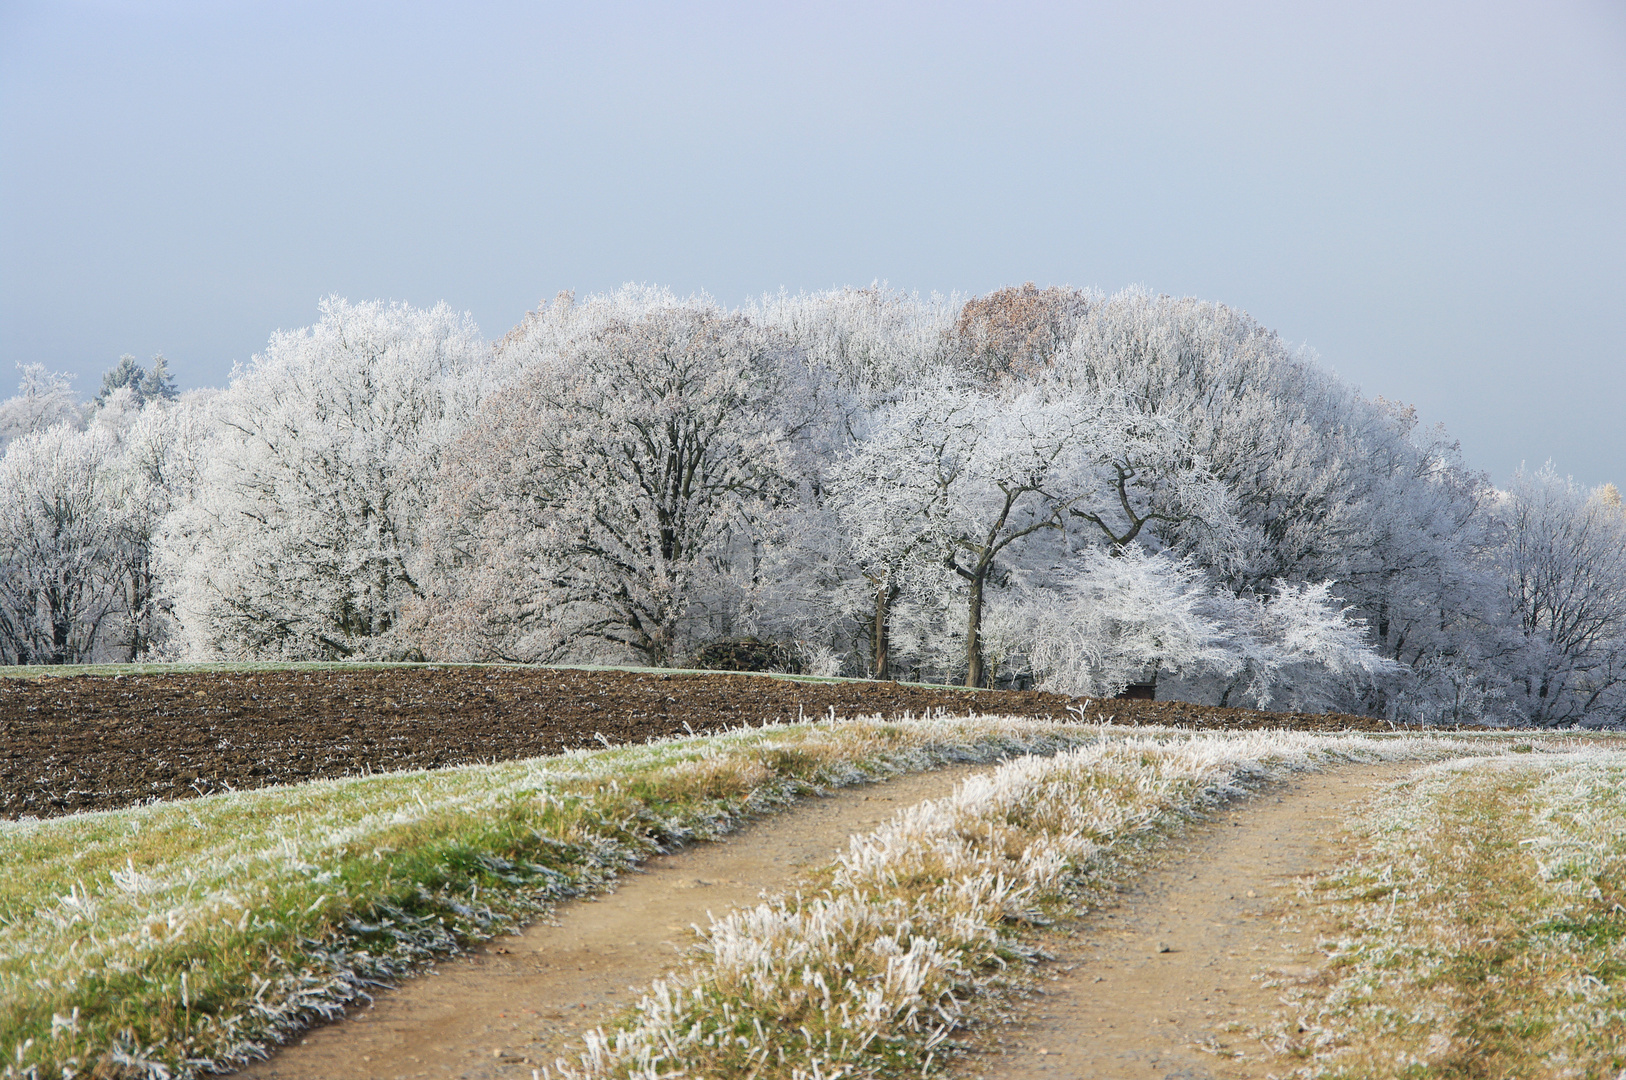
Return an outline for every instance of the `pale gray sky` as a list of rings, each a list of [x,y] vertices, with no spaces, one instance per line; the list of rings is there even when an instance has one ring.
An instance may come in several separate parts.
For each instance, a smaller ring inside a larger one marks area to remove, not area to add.
[[[493,4],[23,2],[0,0],[0,391],[10,393],[15,361],[73,371],[87,393],[120,353],[166,353],[184,385],[220,384],[276,330],[312,323],[322,294],[471,309],[487,336],[499,337],[542,297],[646,280],[736,303],[763,291],[886,281],[909,289],[974,292],[1021,281],[1197,295],[1245,309],[1373,394],[1409,402],[1460,437],[1469,460],[1502,481],[1519,462],[1549,458],[1584,482],[1626,481],[1626,6],[1616,1],[1294,4]]]

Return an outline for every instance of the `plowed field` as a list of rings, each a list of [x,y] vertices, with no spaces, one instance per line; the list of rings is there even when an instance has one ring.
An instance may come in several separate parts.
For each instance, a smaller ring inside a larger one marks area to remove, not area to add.
[[[1085,700],[1031,691],[969,691],[884,682],[822,683],[733,674],[651,673],[511,667],[382,667],[376,670],[301,670],[0,678],[0,817],[50,816],[314,779],[532,757],[573,749],[781,721],[865,714],[899,715],[937,709],[1068,719],[1067,708]],[[1217,709],[1174,702],[1112,701],[1091,703],[1090,717],[1111,715],[1120,723],[1158,723],[1207,728],[1288,728],[1390,730],[1372,718]]]

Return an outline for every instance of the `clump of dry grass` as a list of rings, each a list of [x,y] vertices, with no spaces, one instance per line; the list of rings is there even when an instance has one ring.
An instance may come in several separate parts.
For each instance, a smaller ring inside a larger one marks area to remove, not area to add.
[[[1297,1075],[1308,1077],[1583,1077],[1613,1080],[1626,1068],[1626,752],[1597,748],[1566,753],[1455,761],[1434,766],[1388,796],[1379,813],[1355,827],[1363,845],[1350,862],[1315,884],[1343,925],[1340,937],[1330,943],[1330,985],[1303,993],[1293,1022],[1274,1035],[1278,1050],[1303,1060]]]
[[[837,1077],[922,1075],[931,1071],[935,1049],[960,1020],[967,999],[988,988],[1006,965],[1024,954],[1014,930],[1104,867],[1110,856],[1217,800],[1239,794],[1267,777],[1334,761],[1424,758],[1468,750],[1462,742],[1417,738],[1383,740],[1283,732],[1104,741],[1047,759],[1023,758],[961,785],[951,797],[912,806],[876,832],[854,839],[818,895],[789,894],[714,922],[693,965],[657,982],[620,1028],[591,1033],[578,1067],[559,1062],[558,1071],[575,1080],[673,1077],[832,1080]]]

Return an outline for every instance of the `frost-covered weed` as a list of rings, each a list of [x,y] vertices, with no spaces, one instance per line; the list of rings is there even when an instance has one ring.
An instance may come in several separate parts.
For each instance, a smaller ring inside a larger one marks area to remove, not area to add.
[[[1626,752],[1602,747],[1436,764],[1397,790],[1357,828],[1363,842],[1354,858],[1318,883],[1342,923],[1341,937],[1329,943],[1331,985],[1307,991],[1274,1039],[1280,1050],[1308,1059],[1297,1074],[1304,1077],[1543,1076],[1615,1079],[1626,1066]]]
[[[878,830],[854,839],[817,896],[792,893],[714,921],[692,966],[656,982],[622,1029],[590,1033],[579,1066],[558,1064],[574,1080],[673,1077],[825,1078],[929,1073],[935,1048],[962,1019],[965,999],[996,980],[1002,967],[1025,953],[1011,927],[1029,920],[1101,871],[1116,850],[1269,777],[1337,761],[1419,759],[1480,749],[1459,740],[1249,733],[1106,740],[1048,758],[1024,757],[962,784],[952,796],[908,808]]]

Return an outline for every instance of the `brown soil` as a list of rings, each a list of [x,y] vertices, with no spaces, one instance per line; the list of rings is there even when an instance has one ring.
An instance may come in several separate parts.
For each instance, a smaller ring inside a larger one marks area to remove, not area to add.
[[[981,1080],[1026,1080],[1047,1076],[1073,1080],[1258,1080],[1290,1070],[1292,1063],[1273,1056],[1251,1031],[1268,1027],[1281,1008],[1281,984],[1319,980],[1323,956],[1316,947],[1320,916],[1298,893],[1296,881],[1329,868],[1345,858],[1348,837],[1339,827],[1379,785],[1400,778],[1416,765],[1349,766],[1300,778],[1276,790],[1234,805],[1208,826],[1193,830],[1115,906],[1057,928],[1043,943],[1057,960],[1046,968],[1037,993],[1010,1026],[985,1031],[956,1074]]]
[[[950,794],[954,784],[986,766],[964,766],[915,775],[805,801],[781,815],[751,825],[727,840],[652,859],[608,896],[565,906],[554,924],[538,923],[513,936],[493,941],[467,957],[443,963],[340,1021],[314,1031],[237,1075],[243,1080],[340,1080],[407,1077],[525,1078],[562,1058],[576,1064],[584,1031],[609,1021],[696,941],[692,928],[787,885],[802,873],[829,863],[851,834],[872,830],[905,806]]]
[[[732,674],[663,674],[514,667],[422,667],[355,669],[0,678],[0,817],[49,816],[374,771],[426,768],[540,756],[576,748],[830,715],[923,713],[935,709],[1060,718],[1086,700],[1032,691],[971,691],[885,682],[821,683]],[[1388,724],[1363,717],[1274,713],[1143,701],[1099,701],[1088,704],[1091,718],[1111,716],[1121,723],[1161,723],[1206,728],[1288,727],[1324,729],[1389,730]]]

